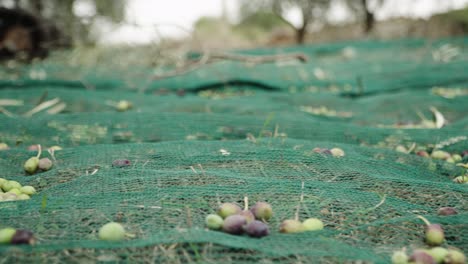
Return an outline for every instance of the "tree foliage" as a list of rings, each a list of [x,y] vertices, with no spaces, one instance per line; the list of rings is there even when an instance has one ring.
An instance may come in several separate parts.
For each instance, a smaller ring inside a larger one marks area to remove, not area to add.
[[[375,12],[384,4],[385,0],[341,0],[345,3],[353,17],[364,22],[364,32],[367,34],[371,32],[374,26],[375,22]]]
[[[13,7],[27,10],[45,21],[47,21],[60,31],[61,42],[68,43],[82,42],[87,43],[93,43],[96,37],[91,35],[91,30],[97,20],[104,20],[113,23],[122,22],[125,18],[125,14],[126,0],[15,0]],[[87,14],[77,14],[76,9],[78,5],[86,5],[92,11]],[[12,1],[0,0],[0,6]]]
[[[331,3],[329,0],[241,0],[241,6],[240,13],[244,16],[249,16],[260,11],[270,11],[275,14],[288,25],[295,30],[297,43],[303,43],[310,24],[324,19]],[[301,15],[301,21],[300,25],[296,25],[289,20],[286,15],[288,11],[293,9],[298,9]]]

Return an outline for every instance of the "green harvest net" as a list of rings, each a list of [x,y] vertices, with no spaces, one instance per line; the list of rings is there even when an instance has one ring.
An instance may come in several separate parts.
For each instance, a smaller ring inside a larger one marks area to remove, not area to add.
[[[143,64],[125,64],[121,55],[110,52],[102,54],[89,64],[75,63],[78,53],[59,54],[45,61],[26,66],[5,65],[0,72],[0,99],[21,99],[22,105],[3,107],[8,111],[0,116],[0,141],[9,144],[10,150],[0,151],[0,177],[34,186],[39,192],[29,200],[0,202],[0,228],[11,227],[33,230],[39,240],[35,246],[0,246],[2,262],[77,262],[261,263],[389,263],[392,252],[405,247],[411,249],[424,246],[424,224],[415,216],[420,215],[443,226],[446,236],[445,246],[457,247],[468,254],[468,185],[452,182],[453,178],[466,173],[464,168],[449,162],[416,156],[414,151],[440,149],[457,155],[468,149],[468,38],[434,41],[416,40],[351,42],[322,45],[238,51],[243,54],[260,55],[299,52],[309,56],[309,62],[279,62],[252,65],[242,62],[222,61],[179,76],[151,81],[151,75],[171,69],[155,69]],[[272,235],[259,239],[206,230],[203,219],[222,202],[242,202],[246,195],[251,202],[266,201],[273,205],[274,215],[269,224]],[[26,149],[34,143],[46,147],[59,145],[64,149],[55,152],[56,163],[50,171],[25,176],[22,163],[35,153]],[[325,230],[295,234],[282,234],[277,231],[282,220],[293,218],[300,203],[299,219],[318,217],[325,223]],[[111,243],[97,240],[97,229],[109,221],[121,222],[133,236],[121,242]],[[39,103],[56,98],[66,107],[56,115],[45,109],[27,117],[23,115]],[[418,128],[419,123],[433,121],[431,109],[435,109],[445,117],[446,125],[440,129]],[[345,157],[337,158],[312,151],[315,147],[324,148],[340,147],[345,151]],[[108,102],[131,101],[134,108],[119,113]],[[437,209],[444,206],[456,207],[459,215],[437,216]],[[111,167],[115,159],[129,159],[132,165],[125,168]],[[398,145],[413,151],[409,154],[396,151]],[[468,163],[468,154],[459,163]]]

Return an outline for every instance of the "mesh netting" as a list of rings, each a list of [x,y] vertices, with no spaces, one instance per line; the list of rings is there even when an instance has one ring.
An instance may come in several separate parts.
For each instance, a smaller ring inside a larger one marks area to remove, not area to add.
[[[286,62],[255,65],[238,62],[219,62],[181,76],[152,81],[149,76],[156,71],[145,65],[130,66],[111,63],[111,58],[101,58],[88,65],[68,63],[59,55],[43,62],[13,68],[5,66],[2,71],[0,98],[23,100],[23,105],[5,107],[9,112],[0,116],[0,141],[9,144],[10,150],[0,151],[0,177],[36,187],[39,192],[28,201],[0,202],[0,228],[11,226],[34,231],[39,241],[35,246],[0,246],[3,259],[7,262],[132,262],[272,263],[337,263],[357,261],[388,263],[392,252],[398,249],[423,247],[423,222],[415,217],[420,214],[431,221],[443,225],[446,235],[445,245],[468,251],[467,185],[453,182],[453,178],[466,173],[464,168],[448,162],[414,155],[414,151],[439,149],[459,154],[468,149],[468,110],[467,39],[450,39],[441,41],[405,40],[390,42],[360,42],[242,51],[252,55],[302,52],[311,58],[307,63]],[[242,203],[245,196],[251,201],[268,201],[276,213],[270,222],[271,234],[261,240],[204,229],[204,218],[222,202]],[[25,176],[22,164],[33,154],[26,149],[33,143],[46,147],[57,145],[64,149],[55,152],[56,163],[51,171]],[[319,217],[326,224],[324,231],[282,235],[277,229],[283,219],[293,218],[302,195],[303,203],[299,218]],[[121,242],[112,243],[98,240],[95,232],[108,221],[121,222],[134,237]],[[56,97],[67,106],[57,114],[40,111],[31,117],[20,116],[38,104]],[[441,129],[415,128],[423,121],[433,120],[431,107],[444,115],[447,124]],[[325,148],[341,147],[347,155],[340,158],[313,152],[316,147]],[[109,104],[121,100],[133,102],[133,109],[119,113]],[[437,216],[437,209],[444,206],[456,207],[459,215]],[[132,165],[125,168],[111,167],[115,159],[129,159]],[[457,56],[440,54],[441,48],[448,45],[457,49]],[[409,154],[394,151],[398,145],[415,150]],[[440,93],[440,87],[457,94]],[[468,163],[466,155],[460,163]]]

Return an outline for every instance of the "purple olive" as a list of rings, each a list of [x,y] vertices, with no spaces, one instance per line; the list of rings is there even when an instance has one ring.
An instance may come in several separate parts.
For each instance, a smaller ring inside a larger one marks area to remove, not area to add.
[[[266,236],[269,234],[269,230],[268,225],[260,221],[256,220],[255,220],[245,226],[245,231],[249,236],[259,238],[265,236]]]
[[[438,215],[442,215],[445,216],[450,215],[454,215],[458,214],[457,210],[455,208],[451,207],[442,207],[438,209]]]
[[[32,232],[27,230],[17,230],[15,234],[13,236],[11,242],[11,244],[34,244],[35,240],[34,236]]]
[[[432,256],[426,252],[422,250],[417,250],[413,252],[409,259],[410,263],[419,264],[436,264],[436,262]]]
[[[38,162],[38,168],[43,171],[47,171],[51,169],[53,165],[53,162],[48,158],[41,158]]]
[[[243,233],[244,231],[244,227],[247,223],[247,221],[245,217],[237,214],[238,215],[232,215],[227,217],[224,221],[222,228],[224,232],[231,234],[239,235]]]
[[[112,164],[113,167],[117,167],[119,168],[126,167],[131,165],[131,162],[129,160],[125,159],[120,159],[118,160],[114,160]]]
[[[321,153],[322,151],[322,149],[317,147],[311,150],[316,153]]]
[[[430,156],[427,151],[419,151],[415,154],[422,157],[430,157]]]
[[[464,150],[466,151],[463,151],[461,156],[464,158],[468,156],[468,150]]]

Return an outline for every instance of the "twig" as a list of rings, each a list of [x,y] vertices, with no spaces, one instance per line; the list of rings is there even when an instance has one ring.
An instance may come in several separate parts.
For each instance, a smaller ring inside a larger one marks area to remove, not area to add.
[[[185,65],[180,68],[162,74],[154,75],[151,79],[156,80],[182,75],[183,75],[196,70],[200,68],[205,65],[221,60],[239,61],[256,64],[273,62],[296,59],[304,63],[308,61],[309,59],[307,55],[302,53],[292,53],[272,55],[261,55],[257,56],[249,55],[244,55],[228,53],[213,53],[205,52],[199,60],[195,62],[191,62]]]
[[[427,219],[420,215],[417,215],[417,218],[421,219],[427,226],[431,225],[431,224]]]
[[[386,194],[384,194],[380,202],[372,208],[368,211],[370,211],[374,210],[381,206],[383,203],[384,205],[384,203],[386,199]]]
[[[0,112],[4,114],[9,117],[14,117],[15,115],[4,108],[0,106]]]
[[[47,111],[48,114],[57,114],[61,112],[66,108],[66,104],[64,103],[61,103],[57,104],[57,105],[53,107],[48,110]]]
[[[39,159],[42,153],[42,149],[40,144],[37,145],[38,151],[38,153],[36,157]]]
[[[46,89],[46,92],[45,90],[39,98],[37,104],[36,102],[36,106],[37,106],[44,102],[48,95],[48,91]]]
[[[411,153],[416,147],[416,143],[414,141],[408,150],[407,153],[407,154]]]
[[[194,71],[200,68],[204,65],[208,64],[209,56],[206,56],[206,53],[200,60],[196,62],[192,62],[172,71],[167,72],[167,73],[155,75],[152,78],[152,80],[156,80],[168,78],[186,74],[190,72]]]
[[[192,226],[192,222],[191,211],[189,206],[186,206],[187,222],[188,227],[191,228]]]
[[[198,164],[198,165],[201,170],[203,176],[206,177],[205,171],[204,170],[201,164]]]
[[[277,124],[276,123],[275,128],[273,135],[273,138],[277,138],[279,129],[279,125]]]
[[[291,60],[295,59],[300,61],[304,63],[308,61],[309,59],[307,55],[303,53],[290,53],[271,55],[255,55],[257,56],[249,55],[245,55],[226,53],[212,53],[209,57],[214,60],[217,59],[223,60],[240,61],[244,62],[257,64],[264,63],[274,62],[286,60]]]
[[[51,100],[43,102],[24,114],[24,116],[29,117],[30,117],[35,114],[50,107],[51,107],[56,104],[59,103],[60,99],[58,98],[56,98]]]
[[[304,196],[304,181],[302,181],[301,184],[301,191],[300,200],[296,208],[295,216],[295,220],[299,221],[299,212],[302,202],[303,204]]]
[[[54,149],[50,149],[49,147],[48,152],[52,158],[55,163],[56,161],[55,154],[54,156],[55,150]]]
[[[218,206],[221,206],[222,202],[221,204],[221,200],[219,194],[220,193],[216,193],[216,198]]]

